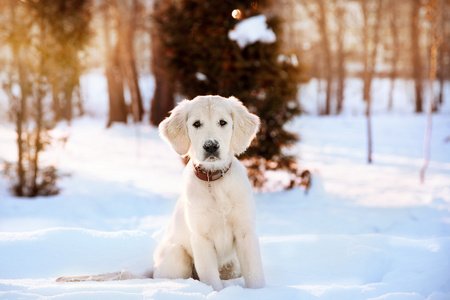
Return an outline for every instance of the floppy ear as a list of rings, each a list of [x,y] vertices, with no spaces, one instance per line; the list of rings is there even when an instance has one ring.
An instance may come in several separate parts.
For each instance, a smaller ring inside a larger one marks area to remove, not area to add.
[[[189,151],[190,145],[190,141],[187,130],[186,124],[189,105],[191,101],[183,100],[172,110],[170,116],[161,122],[159,126],[159,130],[160,136],[170,143],[172,147],[177,153],[181,155],[185,155]]]
[[[231,148],[237,156],[238,155],[245,151],[249,146],[256,134],[259,129],[260,122],[259,117],[253,114],[249,113],[247,109],[236,97],[231,97],[227,99],[230,101],[232,109],[233,127],[233,131],[231,141]]]

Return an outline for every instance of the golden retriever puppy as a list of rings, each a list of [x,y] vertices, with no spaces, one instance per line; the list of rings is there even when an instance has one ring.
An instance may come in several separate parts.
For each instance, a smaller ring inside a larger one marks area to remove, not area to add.
[[[165,236],[154,253],[154,278],[181,278],[198,277],[200,281],[212,286],[216,291],[224,288],[222,280],[234,278],[242,275],[248,288],[261,288],[265,286],[265,282],[258,238],[255,231],[255,209],[251,186],[245,168],[235,157],[246,150],[258,130],[260,122],[258,117],[247,110],[239,100],[233,97],[225,98],[218,96],[198,96],[194,100],[183,100],[159,126],[160,135],[167,141],[177,153],[183,156],[187,155],[191,158],[183,173],[183,188]]]

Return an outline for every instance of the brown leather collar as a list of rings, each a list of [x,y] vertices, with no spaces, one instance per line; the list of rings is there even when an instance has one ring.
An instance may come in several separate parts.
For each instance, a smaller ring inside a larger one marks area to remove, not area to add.
[[[226,170],[219,170],[214,172],[206,171],[201,168],[201,166],[196,166],[194,163],[194,172],[197,177],[198,178],[203,181],[211,182],[214,181],[221,179],[229,170],[231,166],[231,162],[230,164]]]

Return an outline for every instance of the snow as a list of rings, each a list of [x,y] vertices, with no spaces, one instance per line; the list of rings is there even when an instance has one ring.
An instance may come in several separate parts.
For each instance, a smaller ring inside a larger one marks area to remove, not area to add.
[[[239,22],[228,34],[229,39],[237,42],[238,46],[242,49],[249,45],[257,42],[268,43],[272,43],[276,41],[276,37],[273,31],[267,27],[266,19],[266,15],[259,15],[244,20]]]
[[[157,129],[144,125],[116,125],[106,130],[106,116],[99,113],[75,120],[70,127],[62,123],[50,133],[55,137],[68,137],[66,143],[58,142],[42,156],[43,161],[55,164],[62,173],[70,174],[60,181],[61,195],[30,200],[13,198],[9,193],[7,179],[0,177],[0,299],[287,299],[307,299],[450,300],[450,143],[445,141],[450,135],[450,120],[448,112],[433,115],[433,127],[431,161],[423,186],[418,179],[422,162],[426,115],[408,113],[406,105],[391,113],[375,112],[373,118],[374,164],[366,164],[365,117],[359,113],[327,117],[308,115],[297,118],[289,125],[289,129],[299,133],[302,140],[289,151],[299,157],[301,165],[313,172],[313,184],[308,194],[301,189],[256,194],[257,224],[267,284],[266,288],[258,290],[245,289],[242,279],[227,281],[225,289],[219,292],[196,280],[135,279],[126,281],[59,283],[54,280],[60,276],[91,275],[127,270],[140,276],[151,271],[153,252],[167,224],[181,188],[182,161],[158,136]],[[0,160],[15,161],[13,126],[3,121],[0,125]],[[104,104],[101,87],[102,77],[90,74],[84,81],[87,106],[93,108]],[[358,105],[356,96],[348,105]]]

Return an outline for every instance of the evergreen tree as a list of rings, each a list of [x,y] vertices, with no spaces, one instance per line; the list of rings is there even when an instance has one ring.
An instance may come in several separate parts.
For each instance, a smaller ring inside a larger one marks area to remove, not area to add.
[[[198,95],[217,94],[225,97],[234,96],[241,100],[250,110],[261,118],[261,127],[256,139],[241,158],[248,167],[250,176],[256,187],[262,187],[266,180],[264,176],[265,170],[286,170],[292,175],[290,187],[294,184],[297,173],[295,158],[284,153],[283,149],[295,143],[299,137],[283,128],[285,124],[301,113],[301,109],[296,97],[298,84],[304,79],[302,66],[290,59],[295,54],[282,55],[281,20],[276,16],[268,16],[267,25],[275,34],[277,38],[273,43],[256,42],[241,49],[237,43],[228,37],[229,31],[233,30],[239,21],[232,16],[232,11],[236,13],[235,17],[243,19],[262,14],[265,9],[269,12],[270,5],[269,1],[220,1],[183,0],[170,2],[154,18],[167,56],[168,68],[179,88],[181,94],[191,99]]]

